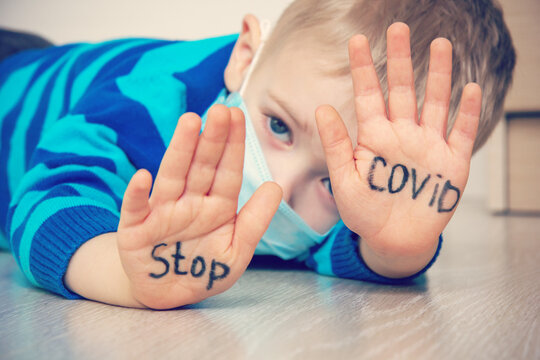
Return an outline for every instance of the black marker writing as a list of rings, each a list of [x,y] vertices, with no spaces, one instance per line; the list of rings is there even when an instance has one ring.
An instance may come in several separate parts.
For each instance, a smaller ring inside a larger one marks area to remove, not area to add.
[[[209,281],[207,286],[207,290],[211,289],[214,281],[219,280],[224,278],[229,274],[230,270],[228,266],[222,263],[212,260],[211,270],[210,272]],[[216,271],[219,266],[221,269],[221,273],[220,275],[216,275]]]
[[[387,167],[387,163],[385,159],[379,156],[373,158],[368,175],[368,182],[371,189],[375,191],[382,192],[387,191],[391,194],[399,193],[405,189],[409,179],[409,175],[411,175],[412,190],[411,195],[412,199],[416,200],[418,196],[427,185],[433,177],[429,173],[418,185],[417,176],[417,172],[415,168],[411,168],[411,170],[402,164],[395,164],[391,169],[388,179],[387,188],[374,184],[375,172],[380,171]],[[440,213],[453,211],[460,199],[461,192],[458,188],[451,184],[450,180],[446,180],[439,194],[440,182],[435,182],[433,190],[428,206],[432,208],[438,198],[437,211]],[[455,199],[451,206],[445,204],[445,200],[450,193],[455,193]],[[436,174],[436,180],[444,178],[441,174]],[[383,165],[378,167],[378,163]]]
[[[230,274],[230,266],[212,259],[210,264],[210,270],[208,273],[208,282],[206,287],[208,291],[213,288],[214,282],[224,279]],[[201,278],[207,271],[207,262],[203,256],[195,256],[192,261],[189,272],[190,275],[195,278]],[[171,256],[174,260],[174,274],[182,276],[188,275],[188,271],[181,271],[181,262],[187,258],[181,254],[181,242],[176,242],[175,247],[175,252]],[[168,245],[162,242],[161,244],[155,245],[151,253],[152,259],[163,264],[165,267],[164,271],[160,274],[150,273],[149,276],[153,278],[158,279],[164,276],[169,272],[170,266],[169,262],[164,258],[156,255],[157,248]]]
[[[205,260],[200,256],[196,256],[198,257],[195,257],[192,263],[191,270],[190,272],[193,277],[198,278],[196,277],[201,277],[204,273],[206,269],[206,265]],[[199,271],[198,272],[196,271],[198,263],[202,264],[199,266],[201,267]]]
[[[429,206],[432,207],[435,201],[439,187],[439,183],[438,182],[435,186],[431,199]],[[442,177],[442,175],[438,174],[436,175],[440,180]]]
[[[383,166],[386,167],[386,162],[384,158],[380,157],[375,157],[372,162],[369,172],[368,179],[369,184],[371,189],[377,191],[382,192],[386,189],[385,188],[377,186],[373,184],[374,172],[378,161],[382,162]]]
[[[176,275],[186,275],[188,271],[180,271],[180,261],[186,258],[182,255],[180,251],[181,249],[181,242],[176,242],[176,250],[175,254],[171,255],[174,259],[174,271]]]
[[[438,182],[435,186],[431,199],[429,205],[430,207],[433,206],[433,205],[435,201],[439,186]]]
[[[417,190],[417,183],[416,170],[414,167],[412,170],[412,198],[415,199],[422,190],[431,177],[432,176],[428,174],[426,178],[425,177],[421,184]]]
[[[459,200],[460,196],[460,190],[456,187],[452,185],[451,184],[449,180],[447,180],[440,195],[438,203],[438,212],[449,212],[453,210],[457,204]],[[452,206],[448,208],[444,208],[443,206],[444,200],[448,193],[448,191],[454,191],[456,194],[456,198]]]
[[[163,243],[156,245],[153,249],[151,255],[153,259],[159,262],[161,262],[165,265],[165,269],[163,273],[159,274],[150,273],[150,276],[157,279],[162,277],[168,273],[169,269],[169,264],[166,259],[156,256],[155,253],[158,248],[162,246],[167,246],[167,244]]]
[[[390,177],[388,181],[388,191],[391,193],[396,193],[401,191],[404,187],[408,180],[409,174],[409,173],[407,169],[404,165],[398,164],[394,166],[393,165]],[[402,180],[400,186],[396,189],[393,188],[393,181],[395,172],[397,168],[401,168],[402,170]]]

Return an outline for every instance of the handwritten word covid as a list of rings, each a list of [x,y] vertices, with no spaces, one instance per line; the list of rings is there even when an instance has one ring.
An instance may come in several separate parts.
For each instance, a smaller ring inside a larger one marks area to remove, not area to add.
[[[378,156],[373,158],[368,175],[368,182],[371,189],[375,191],[384,192],[386,191],[391,194],[395,194],[405,190],[406,186],[410,179],[412,189],[411,194],[412,199],[416,200],[420,193],[425,189],[433,177],[437,182],[434,187],[431,195],[431,199],[428,205],[430,208],[437,202],[437,210],[439,213],[450,212],[454,209],[459,201],[462,192],[456,187],[451,184],[450,180],[446,180],[443,184],[438,181],[442,179],[442,175],[438,174],[434,177],[429,174],[423,179],[418,179],[416,169],[407,167],[401,164],[397,164],[390,167],[384,158]],[[375,178],[381,179],[380,173],[383,172],[388,175],[388,182],[376,183]]]

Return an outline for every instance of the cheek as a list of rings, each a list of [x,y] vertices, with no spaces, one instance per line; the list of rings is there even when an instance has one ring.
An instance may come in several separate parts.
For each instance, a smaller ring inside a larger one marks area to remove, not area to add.
[[[262,136],[258,136],[261,149],[265,158],[266,162],[274,180],[282,178],[283,167],[279,164],[285,165],[286,161],[286,153],[277,148],[273,145],[271,140],[267,136],[263,134]]]

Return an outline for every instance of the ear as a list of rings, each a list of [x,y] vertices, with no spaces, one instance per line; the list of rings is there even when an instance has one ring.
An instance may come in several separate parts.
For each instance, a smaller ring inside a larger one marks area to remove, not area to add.
[[[228,64],[225,70],[224,75],[225,85],[230,92],[238,91],[240,88],[249,67],[261,42],[261,33],[259,20],[253,15],[249,14],[244,17],[242,24],[242,30],[234,47]]]

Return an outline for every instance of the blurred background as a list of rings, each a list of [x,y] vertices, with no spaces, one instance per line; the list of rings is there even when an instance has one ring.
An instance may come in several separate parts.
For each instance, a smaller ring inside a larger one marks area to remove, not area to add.
[[[122,37],[151,37],[177,39],[194,39],[239,32],[243,14],[252,13],[258,17],[275,21],[291,0],[244,0],[226,1],[204,0],[158,0],[152,1],[112,0],[0,0],[0,27],[36,32],[58,44],[70,42],[99,41]],[[505,212],[510,209],[535,213],[540,211],[540,196],[524,190],[540,182],[540,71],[537,66],[540,62],[540,42],[537,35],[540,31],[540,0],[502,0],[502,5],[518,51],[518,62],[515,81],[507,102],[508,113],[519,121],[503,120],[491,142],[474,156],[468,185],[463,198],[480,198],[485,200],[486,208],[496,212]],[[517,158],[518,168],[511,168],[512,158]],[[515,152],[513,143],[521,147]]]
[[[243,15],[251,12],[260,18],[277,19],[282,11],[293,0],[275,0],[271,1],[255,0],[218,1],[214,0],[157,0],[153,1],[129,0],[0,0],[0,25],[7,27],[31,30],[44,35],[54,42],[98,41],[121,37],[152,37],[178,39],[194,39],[239,32]]]

